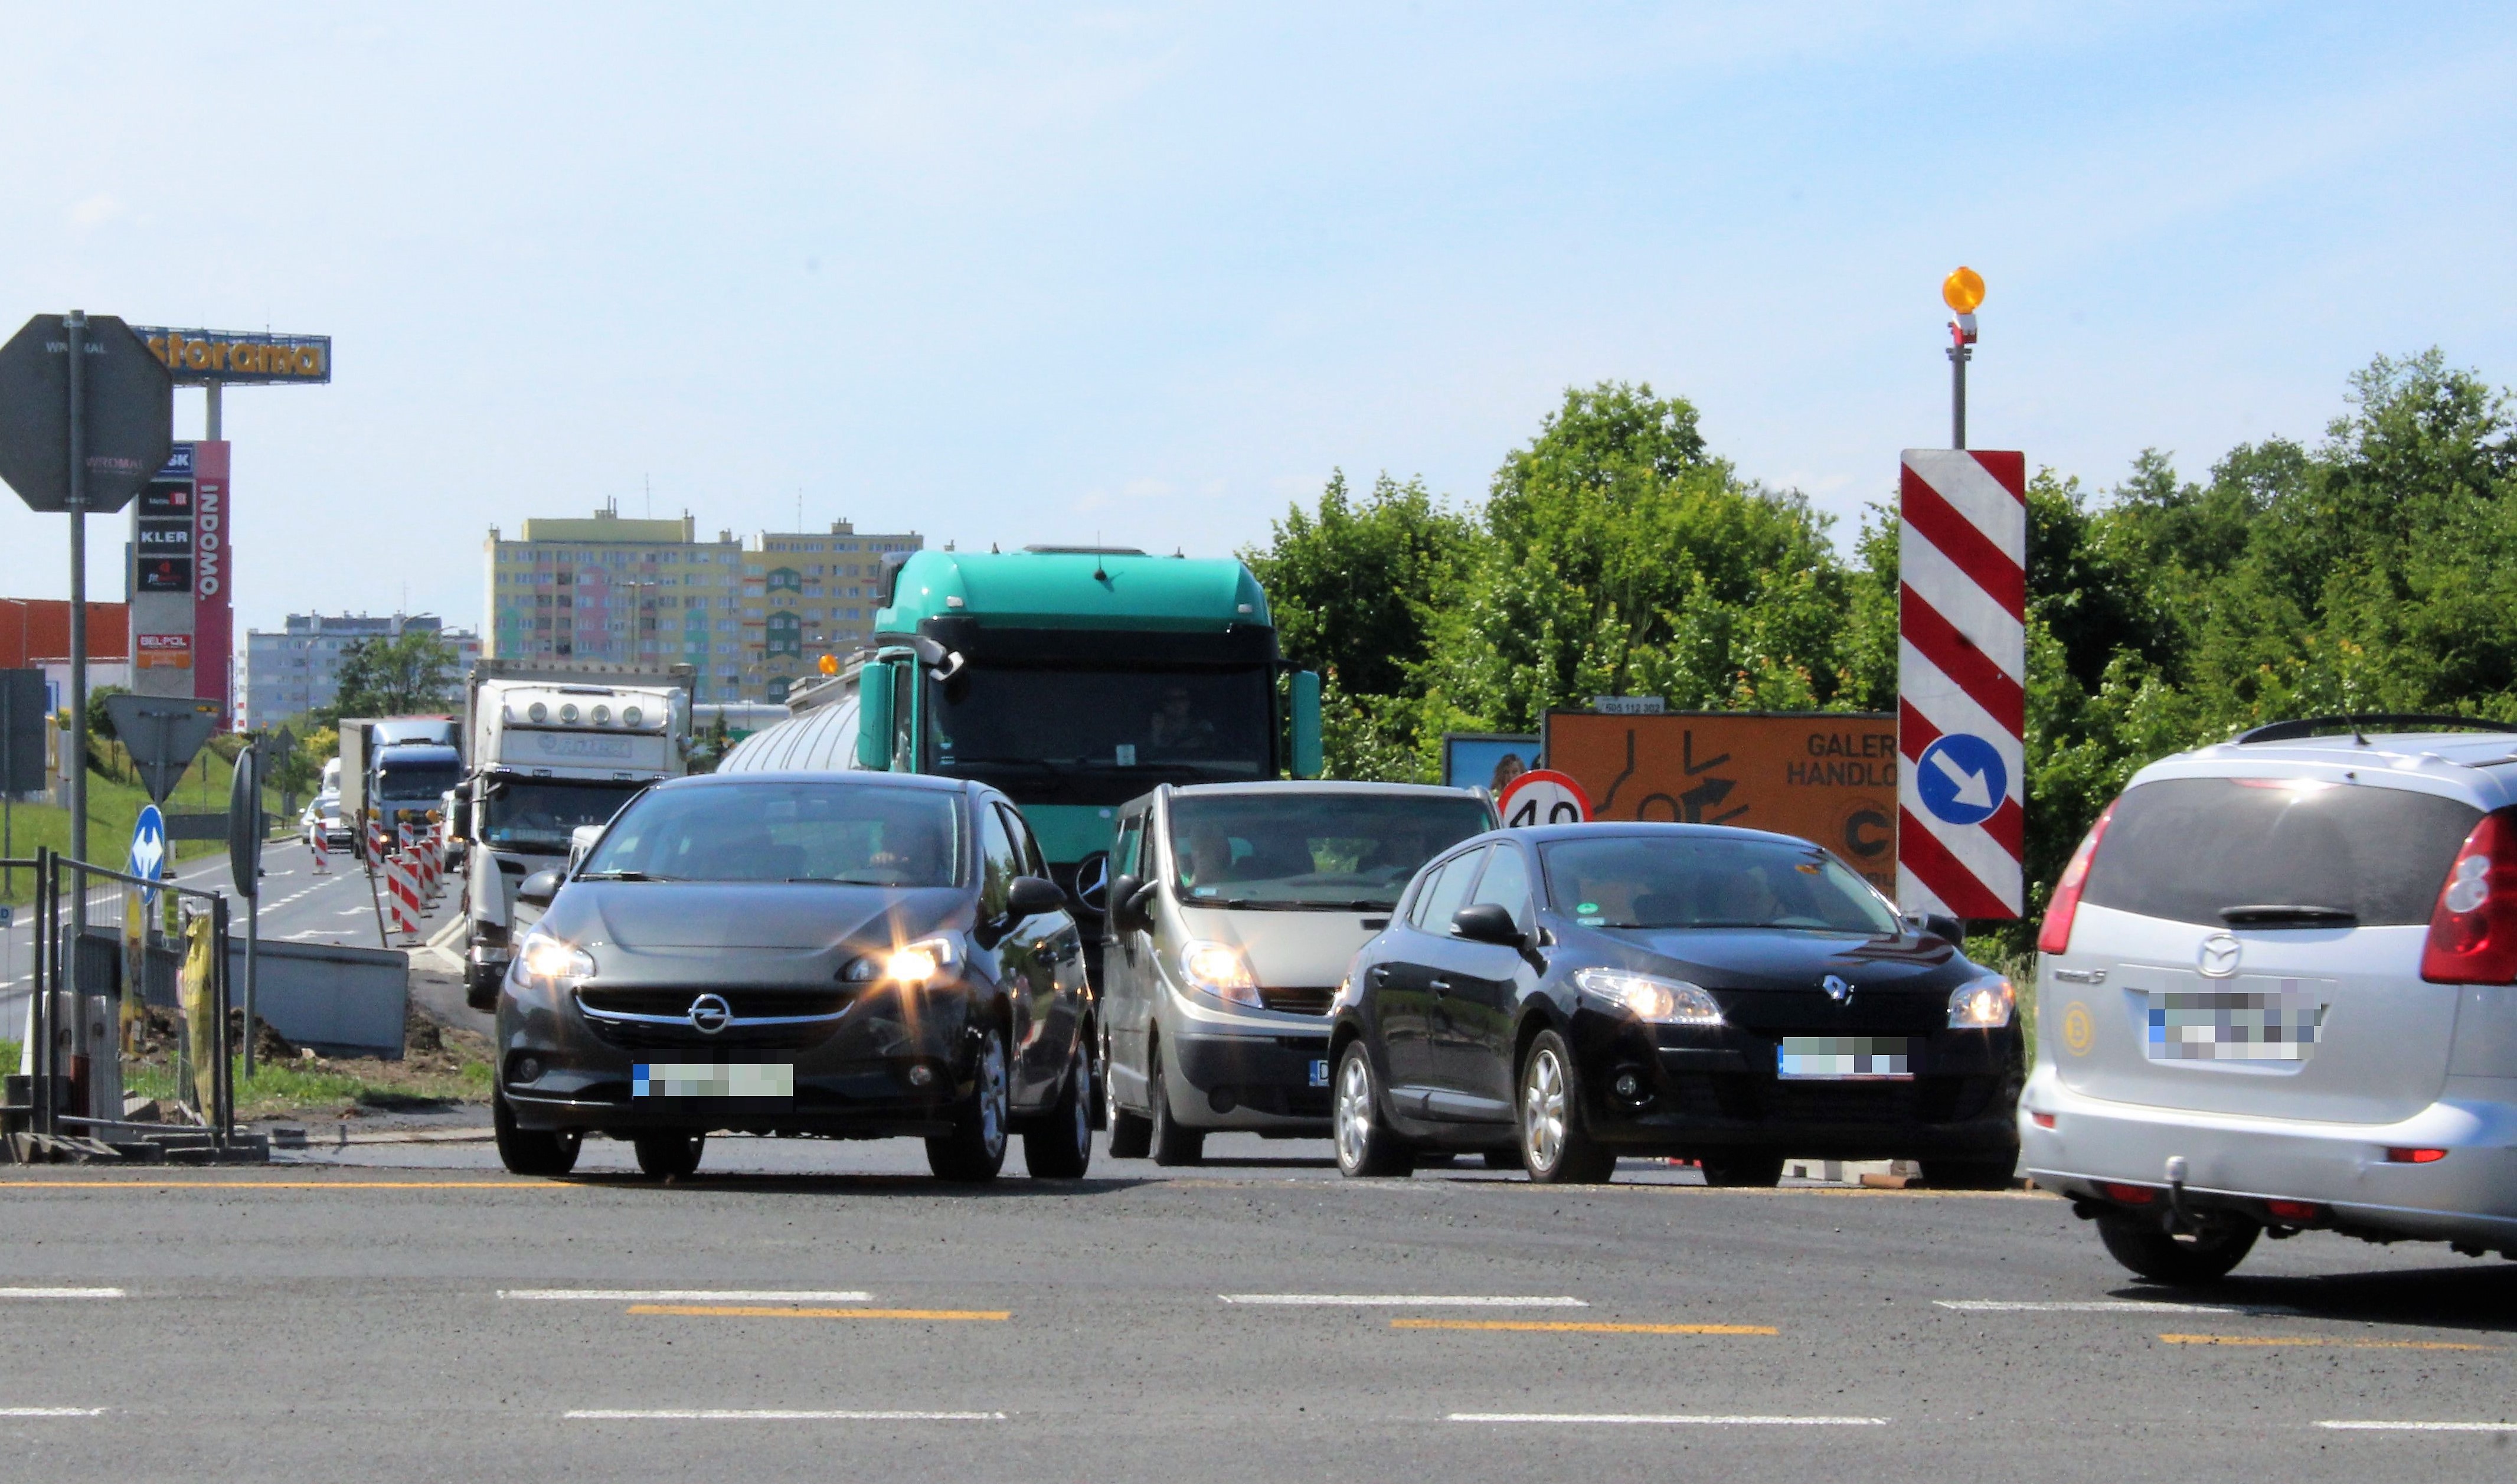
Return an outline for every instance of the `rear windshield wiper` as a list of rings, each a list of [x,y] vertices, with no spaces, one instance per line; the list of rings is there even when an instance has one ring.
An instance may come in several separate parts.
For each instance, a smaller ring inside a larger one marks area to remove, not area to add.
[[[2359,919],[2356,911],[2326,906],[2271,904],[2231,906],[2220,910],[2218,915],[2228,925],[2354,925]]]

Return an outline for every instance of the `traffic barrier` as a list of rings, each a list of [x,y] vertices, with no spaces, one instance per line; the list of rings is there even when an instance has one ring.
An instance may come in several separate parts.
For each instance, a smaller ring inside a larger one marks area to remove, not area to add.
[[[385,858],[385,882],[393,932],[405,936],[410,943],[417,942],[420,912],[412,863],[405,857],[398,854]]]
[[[327,830],[319,818],[312,834],[311,841],[313,856],[313,872],[320,874],[328,873],[328,857]]]

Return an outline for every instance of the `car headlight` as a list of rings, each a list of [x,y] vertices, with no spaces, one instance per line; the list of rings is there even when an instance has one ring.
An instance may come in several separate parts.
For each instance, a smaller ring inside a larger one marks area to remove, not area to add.
[[[1232,946],[1201,940],[1184,944],[1178,955],[1182,976],[1191,987],[1222,1000],[1255,1007],[1261,1006],[1254,977],[1242,953]]]
[[[1696,984],[1642,974],[1600,968],[1578,969],[1573,978],[1577,989],[1590,999],[1611,1009],[1622,1010],[1649,1023],[1702,1028],[1724,1026],[1724,1013],[1710,993]]]
[[[2015,1009],[2015,989],[2008,979],[1997,974],[1987,974],[1962,985],[1951,993],[1948,1002],[1947,1026],[1953,1029],[1998,1029],[2010,1025]]]
[[[960,951],[951,936],[937,936],[912,942],[860,957],[850,964],[844,976],[851,983],[891,982],[917,988],[938,978],[960,962]]]
[[[517,957],[518,968],[523,977],[551,988],[561,988],[591,977],[596,973],[596,964],[591,954],[560,938],[535,928],[520,947]]]

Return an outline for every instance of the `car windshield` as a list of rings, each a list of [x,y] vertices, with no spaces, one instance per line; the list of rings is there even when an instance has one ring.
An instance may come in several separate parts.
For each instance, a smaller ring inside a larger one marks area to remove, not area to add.
[[[567,854],[575,827],[607,823],[643,785],[631,783],[599,783],[577,784],[509,779],[492,783],[484,803],[479,832],[485,844],[513,850]]]
[[[1491,826],[1485,804],[1472,797],[1383,795],[1349,792],[1174,795],[1168,811],[1177,892],[1193,905],[1283,910],[1390,910],[1424,861]]]
[[[379,767],[377,792],[380,798],[400,800],[427,799],[433,801],[457,785],[459,771],[452,763],[388,763]]]
[[[938,691],[931,716],[936,772],[989,781],[1021,803],[1119,803],[1157,784],[1266,778],[1271,767],[1269,676],[1263,668],[1156,670],[1008,666],[977,661]]]
[[[1899,931],[1895,912],[1859,876],[1817,846],[1770,840],[1675,835],[1626,835],[1554,841],[1541,846],[1549,896],[1555,910],[1590,927],[1669,929],[1770,928],[1887,935]]]
[[[652,790],[624,811],[584,865],[579,876],[625,879],[740,882],[802,881],[902,887],[952,886],[963,878],[960,796],[938,790],[865,784],[764,782]]]

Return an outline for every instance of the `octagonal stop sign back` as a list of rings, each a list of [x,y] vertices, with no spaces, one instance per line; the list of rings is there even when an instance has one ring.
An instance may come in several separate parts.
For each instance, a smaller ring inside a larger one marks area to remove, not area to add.
[[[110,513],[122,509],[167,460],[172,446],[172,378],[164,366],[117,317],[93,316],[80,330],[85,509],[90,513]],[[68,335],[63,316],[35,316],[0,349],[0,476],[33,511],[64,512],[69,502]]]

